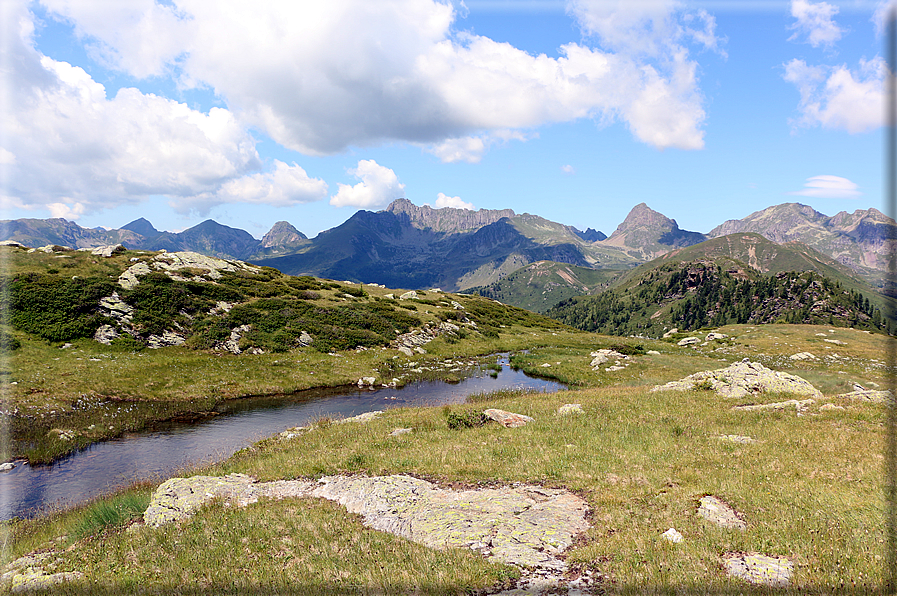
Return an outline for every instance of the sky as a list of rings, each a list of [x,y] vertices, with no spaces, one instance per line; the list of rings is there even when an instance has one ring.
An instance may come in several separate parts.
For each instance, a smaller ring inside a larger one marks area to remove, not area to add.
[[[0,96],[0,207],[4,219],[62,217],[85,227],[117,228],[143,216],[161,230],[180,231],[210,218],[260,237],[277,221],[285,220],[310,237],[342,223],[359,209],[378,211],[400,196],[435,208],[508,209],[610,234],[634,206],[643,202],[692,231],[707,232],[719,224],[780,203],[800,202],[828,215],[873,207],[884,210],[884,16],[888,9],[884,1],[693,0],[271,0],[257,4],[238,0],[0,0],[2,92]]]

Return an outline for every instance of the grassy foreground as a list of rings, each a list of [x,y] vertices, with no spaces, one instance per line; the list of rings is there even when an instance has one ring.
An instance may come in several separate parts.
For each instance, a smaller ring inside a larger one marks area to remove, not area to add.
[[[365,425],[335,425],[322,420],[312,431],[291,440],[267,439],[221,463],[190,473],[221,474],[240,471],[264,480],[320,477],[335,473],[410,474],[448,485],[471,486],[526,482],[573,489],[589,501],[591,530],[567,554],[568,563],[600,571],[606,593],[882,593],[885,549],[883,471],[886,410],[882,405],[836,398],[856,384],[884,388],[888,383],[883,336],[853,330],[799,325],[721,327],[730,337],[693,349],[666,342],[517,329],[487,347],[530,351],[517,354],[512,362],[523,369],[577,383],[582,388],[550,395],[516,394],[486,395],[467,405],[425,409],[396,409]],[[434,551],[367,528],[334,503],[303,500],[258,503],[241,510],[214,503],[186,522],[156,529],[130,524],[155,487],[143,486],[75,510],[6,525],[5,557],[9,559],[38,550],[58,551],[56,571],[82,571],[83,580],[55,587],[53,593],[90,594],[115,593],[466,593],[507,583],[517,571],[488,563],[470,551]],[[799,417],[794,410],[738,412],[730,407],[749,401],[772,402],[791,397],[771,395],[748,401],[726,400],[706,391],[651,393],[649,387],[701,370],[720,368],[745,357],[807,378],[826,395]],[[754,587],[726,576],[719,559],[726,552],[752,552],[789,557],[795,567],[791,588],[773,590]],[[532,416],[536,422],[516,430],[491,425],[452,431],[447,424],[449,414],[495,407]],[[699,498],[709,493],[724,499],[745,516],[747,530],[721,530],[695,515]],[[624,371],[591,371],[588,351],[620,342],[661,353],[636,356]],[[328,360],[360,367],[341,374],[357,376],[375,350]],[[555,413],[562,403],[582,403],[584,414],[562,417]],[[244,377],[282,374],[258,360]],[[755,444],[721,442],[719,434],[752,436]],[[672,545],[660,535],[673,526],[686,540]],[[480,348],[460,342],[445,348],[479,353]],[[818,360],[794,361],[788,356],[807,350]],[[297,361],[310,355],[293,352],[270,357]],[[413,427],[411,434],[387,436],[396,427]]]

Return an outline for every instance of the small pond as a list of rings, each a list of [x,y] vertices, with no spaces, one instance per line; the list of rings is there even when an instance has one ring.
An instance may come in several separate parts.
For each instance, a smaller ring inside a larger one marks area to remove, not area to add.
[[[486,371],[473,369],[470,376],[456,383],[425,381],[409,384],[402,388],[314,390],[286,396],[234,400],[219,407],[221,415],[191,423],[162,423],[145,432],[129,434],[96,444],[49,465],[33,467],[18,461],[14,469],[0,473],[0,521],[16,517],[30,517],[52,509],[70,507],[143,480],[163,480],[176,475],[182,470],[226,459],[237,451],[264,438],[323,417],[342,418],[391,407],[426,406],[463,403],[470,394],[513,388],[525,388],[552,393],[565,388],[561,383],[531,377],[511,369],[505,356],[499,356],[502,370],[494,378]]]

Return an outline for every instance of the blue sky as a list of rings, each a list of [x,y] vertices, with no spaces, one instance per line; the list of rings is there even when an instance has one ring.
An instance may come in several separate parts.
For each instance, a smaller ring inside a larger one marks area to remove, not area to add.
[[[358,209],[380,210],[398,196],[419,204],[527,211],[562,223],[611,233],[633,206],[642,202],[676,220],[683,229],[706,232],[720,223],[782,202],[801,202],[827,214],[883,206],[883,2],[869,1],[475,0],[407,0],[247,3],[241,0],[135,0],[113,3],[84,0],[3,1],[4,124],[0,137],[3,218],[64,217],[86,227],[117,227],[144,216],[160,229],[182,230],[209,218],[260,237],[278,220],[287,220],[309,236],[342,223]]]

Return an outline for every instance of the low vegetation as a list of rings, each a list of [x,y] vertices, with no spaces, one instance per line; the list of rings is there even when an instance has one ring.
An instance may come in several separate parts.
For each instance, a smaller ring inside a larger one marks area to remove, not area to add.
[[[679,333],[662,340],[585,333],[481,297],[426,292],[419,301],[390,300],[386,288],[356,286],[356,295],[339,282],[283,276],[264,269],[265,281],[254,285],[235,275],[220,284],[241,301],[219,319],[260,329],[273,317],[291,326],[285,309],[301,312],[300,304],[316,304],[313,316],[340,313],[384,340],[351,349],[290,345],[287,351],[237,355],[197,345],[153,349],[101,344],[83,336],[65,347],[15,326],[5,332],[21,344],[1,361],[14,433],[25,443],[46,441],[46,454],[136,427],[150,419],[202,413],[230,398],[357,382],[363,376],[408,383],[425,367],[446,358],[471,358],[499,351],[509,352],[512,367],[567,383],[570,390],[549,394],[511,390],[474,396],[465,404],[433,408],[396,408],[365,424],[319,424],[294,438],[269,437],[223,461],[183,475],[245,473],[263,481],[343,474],[409,474],[454,487],[502,486],[518,482],[571,489],[588,501],[590,528],[565,555],[571,568],[593,570],[601,580],[599,590],[612,594],[771,593],[725,575],[720,559],[725,552],[753,552],[788,557],[795,569],[791,587],[777,590],[781,594],[883,593],[885,548],[883,470],[886,409],[881,404],[837,397],[855,386],[886,388],[893,370],[885,363],[886,335],[838,325],[734,323],[712,328],[726,338],[708,339],[708,329],[689,332],[701,341],[691,347],[678,347]],[[32,552],[53,552],[55,571],[83,573],[80,578],[53,588],[59,594],[157,593],[290,594],[386,593],[467,594],[512,584],[518,570],[490,563],[472,550],[433,550],[369,528],[337,504],[309,499],[264,500],[241,509],[213,501],[188,520],[155,529],[134,522],[155,486],[144,484],[74,509],[3,524],[4,555],[10,560]],[[806,378],[825,395],[805,410],[739,411],[733,405],[782,401],[790,395],[763,395],[730,401],[700,387],[684,392],[650,392],[650,388],[701,370],[721,368],[744,358]],[[197,325],[221,298],[193,293],[182,302],[175,291],[159,299],[178,306],[166,316],[200,336],[210,331]],[[743,513],[746,530],[724,530],[695,515],[699,499],[712,493]],[[396,350],[389,333],[449,323],[467,331],[464,337],[442,333],[410,356]],[[511,430],[483,420],[482,411],[492,407],[531,416],[535,422]],[[607,347],[629,357],[623,369],[591,368],[592,351]],[[660,535],[672,526],[686,538],[680,545],[668,542]],[[581,404],[582,414],[558,415],[561,404]],[[97,430],[97,419],[113,420],[115,431]],[[750,436],[752,444],[720,440],[720,436]],[[73,431],[67,444],[52,429]],[[396,428],[411,428],[412,432],[390,437]],[[107,266],[84,260],[84,269]],[[814,358],[791,359],[806,351]]]

